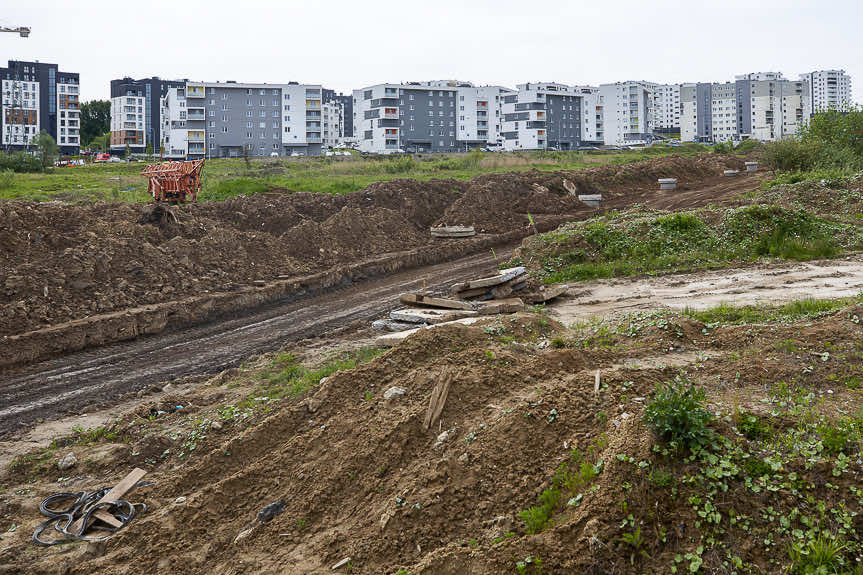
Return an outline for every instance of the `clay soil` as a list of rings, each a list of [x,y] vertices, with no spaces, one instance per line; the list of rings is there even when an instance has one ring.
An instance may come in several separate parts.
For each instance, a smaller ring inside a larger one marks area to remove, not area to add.
[[[300,276],[383,255],[420,250],[436,244],[427,231],[432,224],[473,224],[481,235],[530,232],[528,213],[540,230],[550,229],[568,219],[581,218],[595,212],[567,191],[564,180],[579,193],[603,193],[603,209],[656,200],[658,207],[715,201],[733,190],[737,192],[756,186],[752,177],[721,180],[722,169],[740,167],[741,159],[708,154],[692,158],[670,156],[630,165],[601,167],[569,172],[522,172],[479,176],[470,181],[434,180],[423,182],[400,180],[373,184],[361,191],[341,196],[301,193],[282,190],[219,202],[180,207],[170,211],[120,203],[75,204],[56,202],[2,201],[0,212],[0,336],[19,334],[77,319],[204,294],[236,291],[261,281]],[[672,195],[657,192],[658,177],[678,177],[681,187]]]
[[[250,392],[284,357],[264,356],[202,383],[152,388],[105,430],[115,435],[84,442],[74,438],[19,460],[0,475],[4,488],[0,515],[18,527],[3,536],[0,573],[331,573],[333,564],[349,556],[351,573],[476,574],[515,573],[520,561],[534,574],[538,558],[544,573],[665,573],[678,556],[698,554],[705,572],[722,572],[727,549],[753,572],[781,573],[788,562],[784,546],[766,553],[761,544],[773,527],[759,509],[788,513],[797,504],[789,492],[757,493],[730,477],[730,493],[718,496],[728,536],[710,530],[691,507],[696,487],[681,481],[698,473],[682,456],[661,456],[663,445],[642,420],[645,401],[656,384],[684,374],[707,389],[710,409],[721,414],[742,408],[765,417],[783,411],[773,398],[780,381],[817,397],[817,413],[829,416],[859,412],[863,404],[860,390],[840,383],[860,377],[863,306],[856,305],[819,318],[784,324],[709,326],[681,317],[646,324],[636,333],[611,335],[599,345],[543,315],[529,314],[491,318],[475,326],[448,326],[422,331],[365,365],[331,375],[305,396],[279,401],[246,417],[224,417],[226,407]],[[148,503],[149,511],[107,542],[45,549],[27,543],[38,520],[37,502],[52,492],[94,487],[118,479],[134,465],[148,469],[155,486],[139,489],[131,499]],[[561,505],[542,533],[529,534],[517,513],[532,506],[576,447],[601,469],[573,505]],[[792,467],[809,485],[805,492],[835,508],[844,498],[850,512],[859,514],[861,502],[846,493],[859,482],[863,466],[853,458],[837,478],[829,466]],[[456,374],[439,422],[430,430],[423,426],[431,392],[446,371]],[[286,511],[266,524],[255,524],[256,513],[266,505],[281,498]],[[70,450],[82,462],[58,482],[57,459]],[[731,506],[750,518],[749,534],[727,526]],[[636,556],[624,537],[636,524],[645,538]],[[731,417],[714,422],[716,431],[743,442],[731,428]],[[149,407],[163,409],[176,404],[186,408],[148,420]],[[845,532],[854,539],[863,527],[858,514]],[[321,361],[320,353],[296,348],[310,364]],[[778,430],[796,423],[788,416],[770,419]],[[405,395],[384,400],[385,389],[403,387]],[[668,484],[655,481],[654,469],[671,475]],[[603,386],[595,391],[594,370],[601,370]],[[829,347],[830,362],[820,356]]]

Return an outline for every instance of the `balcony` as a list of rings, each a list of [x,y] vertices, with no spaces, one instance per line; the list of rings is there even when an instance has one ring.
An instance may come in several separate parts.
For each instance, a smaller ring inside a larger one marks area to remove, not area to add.
[[[316,101],[308,100],[310,101],[306,101],[306,109],[309,110],[320,110],[321,106],[320,101]]]
[[[306,139],[307,143],[313,144],[314,143],[321,143],[322,139],[320,133],[307,133],[306,135]]]
[[[193,112],[190,110],[187,114],[187,120],[196,120],[201,121],[205,120],[205,115],[203,111],[203,110],[199,112]]]
[[[199,143],[203,144],[205,140],[203,132],[189,132],[187,137],[187,141],[191,144],[192,143]]]
[[[399,117],[398,111],[399,110],[395,109],[386,108],[383,113],[382,118],[387,119],[398,119]]]
[[[203,86],[189,86],[186,91],[186,98],[190,98],[203,99],[205,96],[205,91]]]

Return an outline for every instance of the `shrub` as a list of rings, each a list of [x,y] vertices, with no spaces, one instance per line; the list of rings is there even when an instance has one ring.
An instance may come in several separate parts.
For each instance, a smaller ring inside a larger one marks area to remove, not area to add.
[[[15,176],[14,172],[10,169],[7,169],[0,171],[0,190],[5,190],[11,188],[14,182]]]
[[[664,440],[689,448],[703,444],[713,435],[708,425],[714,417],[705,407],[706,395],[704,390],[681,378],[677,378],[673,381],[658,385],[645,409],[645,420],[657,435]]]
[[[33,173],[42,171],[42,166],[40,160],[35,156],[22,152],[16,152],[14,153],[0,153],[0,170],[10,170],[19,173]]]
[[[535,534],[541,532],[545,527],[558,504],[560,499],[560,492],[556,489],[545,489],[540,496],[539,501],[540,505],[528,508],[519,513],[519,518],[525,522],[525,531],[529,534]]]

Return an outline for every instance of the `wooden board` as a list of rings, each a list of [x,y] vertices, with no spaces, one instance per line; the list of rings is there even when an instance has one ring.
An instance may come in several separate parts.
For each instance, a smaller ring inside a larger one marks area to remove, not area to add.
[[[136,485],[147,472],[139,468],[135,468],[125,477],[104,495],[97,503],[112,502],[122,498],[129,491]],[[85,518],[81,517],[75,522],[70,530],[73,534],[80,532]],[[92,516],[102,518],[100,512],[96,512]],[[108,512],[101,511],[106,515],[110,516],[115,522],[116,520]],[[113,527],[118,525],[112,523]]]
[[[405,293],[400,295],[399,300],[403,303],[409,305],[417,305],[442,308],[446,309],[469,310],[473,309],[472,304],[464,301],[428,296],[418,293]]]

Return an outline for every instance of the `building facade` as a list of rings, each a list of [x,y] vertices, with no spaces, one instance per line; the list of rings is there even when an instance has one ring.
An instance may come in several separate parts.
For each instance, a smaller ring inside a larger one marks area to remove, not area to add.
[[[63,72],[54,64],[9,60],[7,68],[0,68],[0,141],[4,150],[17,151],[30,149],[35,143],[42,129],[54,138],[62,154],[73,155],[80,152],[80,87],[79,74]]]
[[[185,80],[165,80],[155,77],[137,80],[127,77],[116,80],[110,82],[111,97],[111,126],[110,147],[113,154],[122,153],[128,148],[131,153],[146,153],[148,149],[153,153],[157,153],[163,140],[162,135],[163,120],[161,116],[162,100],[170,89],[185,88]]]
[[[629,81],[612,84],[604,84],[599,87],[604,103],[604,141],[606,145],[625,145],[650,143],[653,139],[654,122],[653,118],[654,110],[653,84],[645,81]]]
[[[791,81],[783,78],[781,73],[774,72],[743,74],[735,78],[737,94],[737,119],[740,140],[751,138],[763,141],[774,141],[797,134],[805,124],[811,114],[810,108],[808,83],[804,80]]]
[[[458,88],[454,86],[432,85],[428,82],[424,83],[417,82],[405,84],[380,84],[353,91],[354,132],[359,144],[360,151],[374,153],[392,153],[400,151],[413,153],[432,152],[454,152],[460,150],[456,136],[456,103],[458,99]]]
[[[602,96],[596,88],[572,86],[556,83],[528,83],[517,86],[517,92],[504,95],[502,111],[503,115],[502,133],[504,149],[508,151],[552,149],[557,150],[573,150],[582,146],[599,143],[602,135]]]
[[[808,82],[809,94],[809,100],[812,113],[834,109],[843,111],[847,110],[852,101],[851,82],[850,76],[846,74],[844,70],[820,70],[801,75],[799,80]]]
[[[326,148],[334,148],[342,146],[345,138],[344,131],[344,109],[341,101],[333,99],[322,104],[322,145]]]
[[[654,128],[657,133],[664,134],[677,134],[681,132],[681,84],[658,84],[653,86]]]

